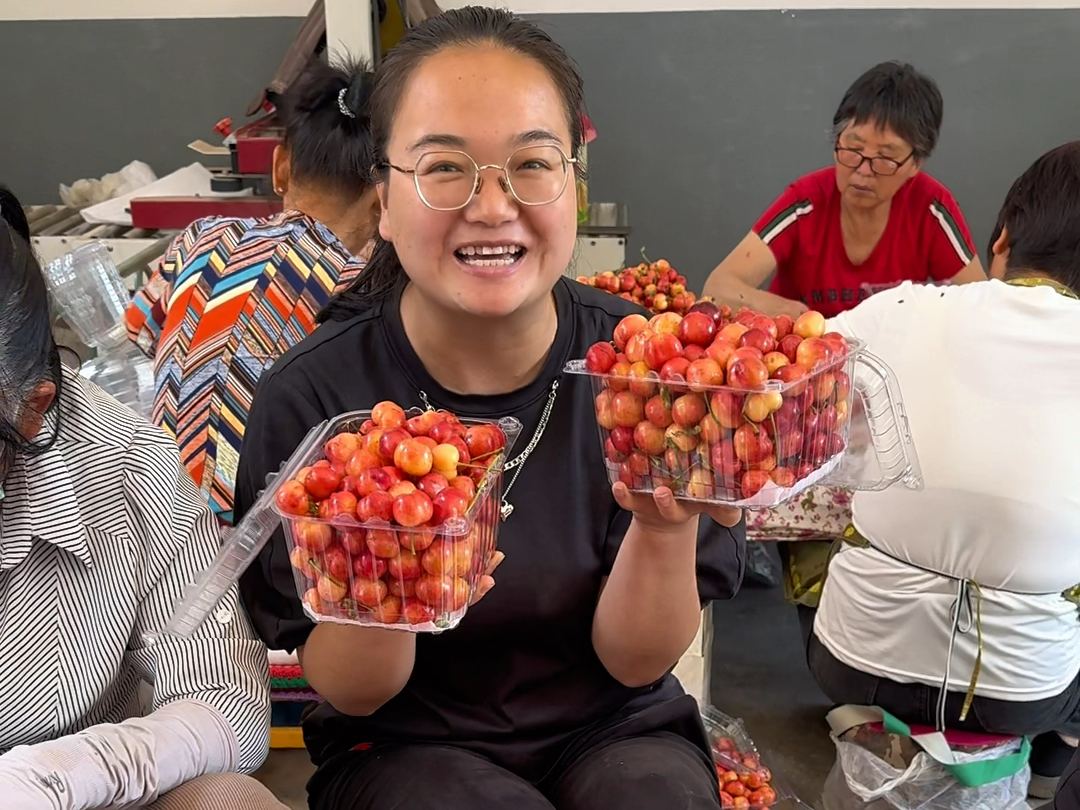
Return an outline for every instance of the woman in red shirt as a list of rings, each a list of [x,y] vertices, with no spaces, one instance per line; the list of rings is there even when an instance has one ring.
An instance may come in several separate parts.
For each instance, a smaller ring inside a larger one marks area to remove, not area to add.
[[[795,318],[809,307],[831,317],[851,308],[877,290],[909,280],[960,283],[986,279],[961,211],[948,189],[920,169],[937,144],[943,117],[943,99],[934,81],[906,64],[887,62],[869,69],[848,89],[834,117],[834,165],[798,178],[767,210],[744,239],[712,273],[703,292],[735,308],[745,306],[773,315],[786,313]],[[769,291],[758,289],[772,275]]]

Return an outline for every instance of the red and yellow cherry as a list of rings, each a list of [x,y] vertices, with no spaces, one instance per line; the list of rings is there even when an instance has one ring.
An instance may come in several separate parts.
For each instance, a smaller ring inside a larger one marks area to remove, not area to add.
[[[388,563],[386,558],[376,556],[366,549],[363,553],[353,558],[353,572],[356,577],[371,579],[380,579],[386,572],[388,567]]]
[[[779,369],[790,364],[789,358],[783,352],[777,351],[773,351],[764,355],[763,360],[770,377],[774,377]]]
[[[324,453],[327,459],[334,463],[346,464],[355,452],[360,449],[361,439],[356,433],[344,432],[333,436],[324,444]]]
[[[589,348],[585,357],[585,367],[592,374],[607,374],[616,363],[616,352],[614,346],[607,342],[598,342]]]
[[[278,508],[287,515],[305,516],[311,514],[313,505],[311,497],[303,484],[297,480],[286,481],[275,493],[275,500]]]
[[[615,328],[613,336],[615,347],[620,351],[624,351],[627,344],[631,337],[648,327],[648,319],[643,315],[635,313],[624,317]]]
[[[393,517],[398,524],[405,527],[415,527],[427,523],[433,516],[433,507],[431,499],[424,493],[418,490],[396,496],[393,503]]]
[[[403,428],[406,423],[407,419],[404,409],[392,401],[384,401],[375,405],[371,414],[371,419],[377,426],[385,431]]]
[[[417,478],[421,478],[426,475],[432,470],[434,459],[432,449],[418,439],[410,438],[400,442],[395,449],[393,458],[395,466],[407,475]]]
[[[687,383],[691,391],[702,392],[718,386],[723,385],[725,377],[724,370],[716,360],[708,357],[704,357],[690,363],[686,376]]]
[[[826,328],[826,321],[823,315],[819,312],[810,310],[801,314],[795,321],[792,328],[793,333],[804,339],[816,338],[820,338],[825,334]]]
[[[322,554],[330,545],[333,539],[333,529],[328,525],[311,521],[301,521],[293,525],[293,536],[295,544],[314,555]]]
[[[751,390],[759,388],[768,380],[768,372],[763,362],[755,358],[734,358],[728,369],[727,376],[728,385],[745,390]]]
[[[832,348],[829,343],[820,338],[809,338],[803,340],[796,352],[796,363],[812,370],[816,370],[820,367],[829,363],[833,358]]]
[[[692,311],[682,318],[678,327],[677,336],[684,346],[697,345],[704,348],[709,346],[714,340],[718,330],[717,320],[707,313],[700,311]]]

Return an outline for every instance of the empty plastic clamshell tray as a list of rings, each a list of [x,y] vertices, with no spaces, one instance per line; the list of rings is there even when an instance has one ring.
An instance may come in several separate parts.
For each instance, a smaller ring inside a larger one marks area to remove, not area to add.
[[[663,380],[654,372],[639,377],[591,373],[582,359],[569,362],[564,371],[589,377],[593,387],[596,420],[609,481],[623,481],[632,491],[648,493],[663,485],[671,488],[677,498],[752,508],[774,507],[819,484],[862,490],[880,490],[899,482],[912,489],[922,488],[921,472],[894,373],[859,341],[847,339],[848,351],[799,379],[786,382],[772,379],[753,390],[726,386],[691,386],[680,376]]]
[[[284,492],[325,458],[327,443],[339,434],[356,433],[371,425],[371,410],[346,413],[314,427],[269,483],[237,527],[224,530],[225,541],[211,566],[184,596],[164,632],[189,637],[257,557],[276,529],[283,528],[296,588],[307,615],[314,621],[386,627],[417,632],[440,632],[459,624],[496,547],[499,522],[502,470],[522,427],[514,418],[491,420],[453,418],[465,431],[490,425],[502,439],[502,446],[457,466],[458,477],[468,477],[473,484],[460,488],[467,497],[450,516],[436,525],[403,526],[381,517],[362,521],[350,513],[333,516],[319,504],[330,504],[331,496],[306,502],[301,515],[282,506],[292,507]],[[436,412],[413,409],[405,413],[410,418]]]

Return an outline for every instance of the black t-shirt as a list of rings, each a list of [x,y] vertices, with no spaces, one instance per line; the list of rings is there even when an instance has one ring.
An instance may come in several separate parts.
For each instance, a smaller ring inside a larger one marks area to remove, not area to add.
[[[348,321],[327,323],[283,356],[262,379],[248,421],[236,485],[237,516],[249,509],[260,489],[314,425],[344,412],[366,409],[387,398],[407,408],[422,406],[422,391],[433,407],[472,417],[514,416],[524,424],[514,456],[532,437],[556,377],[561,381],[549,423],[508,496],[515,510],[499,531],[498,544],[505,557],[496,574],[497,585],[452,631],[417,636],[415,668],[404,690],[368,718],[344,716],[325,703],[305,721],[305,738],[316,764],[360,743],[435,742],[465,745],[535,782],[573,741],[586,732],[665,703],[676,703],[684,715],[689,704],[673,675],[645,689],[626,688],[609,675],[592,648],[591,627],[602,576],[608,575],[631,517],[614,502],[596,433],[592,388],[588,379],[561,373],[567,360],[581,358],[594,342],[609,339],[620,318],[641,309],[620,298],[563,278],[555,287],[559,327],[552,350],[537,380],[516,392],[495,396],[467,396],[445,391],[427,372],[408,341],[400,317],[400,294]],[[297,597],[284,540],[279,531],[241,581],[241,591],[256,629],[272,649],[291,649],[304,644],[313,627]],[[702,517],[697,561],[701,601],[732,598],[741,582],[745,557],[745,526],[730,530]]]

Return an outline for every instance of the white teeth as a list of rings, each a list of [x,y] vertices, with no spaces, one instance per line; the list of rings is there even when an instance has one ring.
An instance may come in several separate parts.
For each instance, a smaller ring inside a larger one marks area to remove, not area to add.
[[[525,250],[521,245],[500,245],[492,246],[482,245],[480,246],[468,246],[459,248],[456,252],[462,260],[473,266],[488,266],[492,267],[507,266],[514,263]]]
[[[462,255],[501,255],[520,252],[523,248],[519,245],[497,245],[493,246],[484,245],[480,246],[467,246],[457,249]]]
[[[499,266],[507,266],[514,263],[517,259],[516,254],[506,254],[502,256],[489,258],[483,258],[471,255],[464,257],[463,261],[474,266],[488,266],[492,267]]]

